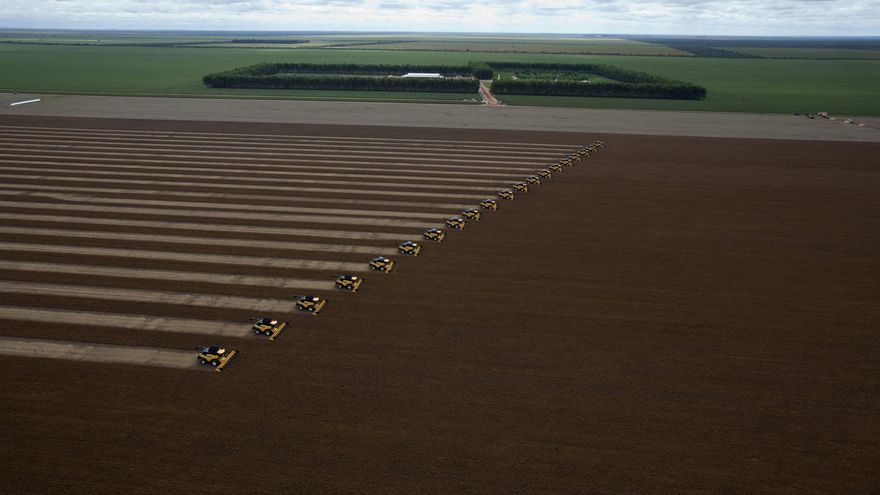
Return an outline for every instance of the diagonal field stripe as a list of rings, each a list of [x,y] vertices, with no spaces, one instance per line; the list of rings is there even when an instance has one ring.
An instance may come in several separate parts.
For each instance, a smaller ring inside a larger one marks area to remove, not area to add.
[[[356,253],[376,256],[381,255],[392,255],[397,253],[397,249],[367,246],[341,245],[280,241],[241,240],[234,239],[182,236],[129,233],[88,231],[64,229],[53,229],[33,227],[12,227],[0,226],[0,234],[8,234],[22,236],[33,235],[75,238],[131,241],[135,243],[160,243],[187,244],[257,248],[298,251],[341,253]]]
[[[41,308],[31,308],[0,305],[0,320],[10,320],[47,323],[61,323],[105,327],[112,327],[136,330],[228,336],[233,337],[242,337],[250,334],[251,328],[247,322],[235,322],[200,320],[144,315],[137,315]]]
[[[529,153],[525,156],[521,153],[493,152],[488,153],[483,150],[472,150],[468,153],[461,153],[459,148],[440,151],[425,151],[422,147],[404,151],[390,150],[386,147],[369,148],[359,147],[338,147],[329,149],[325,146],[317,145],[283,144],[266,144],[252,145],[239,143],[235,145],[204,143],[180,143],[176,141],[162,140],[145,141],[141,140],[132,140],[109,143],[102,138],[90,138],[78,137],[74,140],[68,140],[73,144],[67,144],[64,139],[53,139],[50,145],[43,139],[35,139],[31,137],[7,136],[0,133],[0,143],[7,142],[22,146],[36,145],[42,148],[49,147],[60,149],[70,147],[87,150],[109,150],[114,149],[140,151],[147,149],[170,152],[233,154],[245,154],[265,156],[297,154],[303,156],[310,156],[331,154],[346,157],[359,156],[377,158],[420,160],[446,160],[460,162],[463,157],[468,161],[483,160],[490,163],[528,162],[558,158],[562,153]],[[503,162],[492,159],[503,159]]]
[[[366,195],[420,197],[467,199],[484,199],[486,194],[465,194],[426,192],[394,191],[382,190],[303,187],[282,186],[269,184],[264,186],[260,185],[220,184],[180,181],[138,180],[134,179],[114,179],[83,177],[57,176],[22,174],[6,174],[0,174],[1,177],[25,180],[86,183],[132,184],[154,186],[191,187],[213,189],[224,189],[251,190],[261,193],[268,189],[274,192],[329,193],[348,195]]]
[[[461,203],[447,203],[413,202],[397,200],[376,200],[341,198],[312,197],[302,196],[276,196],[269,194],[261,194],[260,197],[265,203],[284,202],[327,203],[337,205],[343,204],[350,205],[406,207],[426,209],[433,208],[460,210],[471,208],[475,204]],[[139,195],[153,195],[168,196],[174,191],[151,189],[106,188],[63,186],[54,186],[40,183],[38,184],[0,184],[0,190],[49,191],[110,194]],[[254,195],[248,194],[212,193],[191,191],[187,191],[186,196],[192,198],[224,199],[253,201]]]
[[[504,149],[512,147],[555,149],[559,147],[565,149],[573,149],[583,145],[578,143],[560,144],[551,144],[493,141],[472,141],[408,138],[353,137],[269,134],[179,131],[92,129],[41,126],[37,127],[8,125],[0,125],[0,129],[21,129],[30,132],[73,132],[78,135],[95,134],[104,136],[113,135],[159,136],[165,138],[175,138],[180,136],[213,138],[267,140],[271,141],[284,140],[308,140],[318,142],[368,142],[391,143],[420,143],[429,145],[433,143],[446,143],[457,146],[485,148],[490,147],[498,147]]]
[[[427,222],[380,218],[343,217],[339,216],[276,214],[264,213],[248,213],[202,210],[194,210],[103,206],[50,203],[0,201],[0,207],[11,208],[89,212],[107,214],[131,214],[158,215],[172,217],[197,217],[204,218],[272,221],[279,222],[354,225],[411,228],[422,230],[432,227],[440,227],[440,223],[431,224]]]
[[[264,257],[225,255],[216,255],[132,249],[105,248],[38,244],[34,243],[0,242],[0,250],[8,250],[21,253],[28,252],[38,253],[117,257],[149,260],[250,266],[254,266],[283,269],[296,269],[322,271],[363,272],[368,270],[367,262],[360,263]]]
[[[285,158],[289,156],[290,152],[244,151],[204,150],[183,147],[131,146],[71,145],[61,144],[16,142],[16,147],[8,149],[14,151],[21,151],[29,149],[51,150],[56,153],[64,153],[71,152],[76,153],[105,154],[109,152],[118,154],[121,149],[131,154],[146,153],[172,156],[193,157],[220,157],[233,158],[241,155],[262,158]],[[391,159],[400,158],[413,162],[473,163],[477,158],[473,157],[455,158],[435,155],[424,157],[391,152],[373,152],[354,153],[332,152],[333,157],[356,159],[366,158],[375,159]],[[494,159],[480,158],[479,162],[483,164],[510,165],[510,164],[522,166],[529,165],[538,161],[532,159],[516,158]],[[296,151],[296,156],[304,158],[323,158],[332,153],[321,151]],[[500,158],[496,155],[491,158]]]
[[[129,165],[116,163],[108,164],[78,161],[74,162],[68,162],[10,159],[9,157],[22,157],[27,158],[34,155],[16,155],[4,152],[4,157],[0,157],[0,163],[19,165],[27,165],[26,170],[35,170],[34,165],[50,165],[54,167],[66,167],[71,170],[79,171],[83,168],[96,169],[109,169],[113,171],[126,172],[136,174],[142,171],[153,172],[159,172],[173,170],[180,172],[187,172],[186,176],[196,176],[203,177],[202,173],[230,173],[247,174],[251,176],[268,176],[261,179],[270,179],[302,176],[309,177],[358,178],[384,180],[420,180],[429,182],[471,183],[480,184],[509,185],[511,180],[451,177],[436,177],[432,175],[434,171],[422,171],[422,175],[399,175],[398,171],[392,171],[393,175],[370,173],[340,173],[320,171],[314,167],[304,167],[304,171],[290,171],[262,170],[249,168],[173,166]]]
[[[59,174],[64,178],[70,174],[74,176],[133,176],[151,178],[182,179],[200,179],[217,183],[231,182],[236,183],[249,183],[256,186],[263,185],[270,188],[280,184],[308,184],[382,187],[412,189],[482,191],[492,192],[503,188],[499,186],[483,185],[478,186],[466,185],[398,183],[364,180],[360,181],[330,180],[299,178],[255,178],[249,175],[242,176],[230,175],[201,175],[158,172],[133,172],[110,170],[90,170],[58,168],[39,168],[7,165],[0,166],[0,170],[19,172],[37,172],[48,175]],[[410,177],[403,180],[418,180],[420,177]]]
[[[63,341],[0,337],[0,355],[30,358],[54,359],[111,364],[120,364],[181,369],[198,369],[195,352],[157,348]]]
[[[20,155],[34,157],[43,157],[53,160],[88,160],[93,162],[104,161],[116,163],[123,161],[131,163],[160,163],[194,165],[214,164],[228,166],[264,167],[313,170],[334,169],[379,170],[376,165],[396,173],[420,173],[492,176],[508,177],[514,174],[532,174],[543,165],[537,162],[534,166],[523,167],[497,166],[484,166],[473,163],[466,165],[441,164],[377,161],[370,161],[362,158],[356,159],[299,158],[295,156],[283,158],[254,157],[246,156],[234,157],[234,161],[223,161],[230,159],[210,156],[196,157],[185,155],[155,155],[146,153],[133,157],[132,153],[112,152],[93,152],[69,150],[60,151],[56,150],[49,154],[48,150],[38,149],[30,149],[0,148],[5,155],[13,156],[12,152],[16,152]],[[357,167],[341,167],[337,165],[357,165]],[[300,162],[307,165],[293,165]],[[151,158],[155,156],[163,158]]]
[[[16,196],[46,198],[75,203],[97,203],[102,204],[150,206],[182,208],[202,208],[216,210],[240,210],[258,212],[310,213],[332,215],[347,215],[372,217],[415,218],[427,219],[437,221],[449,216],[449,212],[437,212],[433,213],[421,212],[351,209],[308,207],[279,206],[259,204],[237,204],[181,201],[114,198],[101,198],[68,194],[37,192],[29,193],[18,191],[9,192],[4,190],[4,186],[0,186],[0,196]]]
[[[55,298],[80,298],[139,303],[149,303],[218,308],[233,308],[273,312],[291,312],[294,308],[293,296],[290,300],[272,299],[262,299],[209,294],[199,294],[165,291],[58,284],[29,282],[5,281],[0,280],[0,293],[11,293],[24,295],[47,296]]]
[[[395,233],[349,231],[280,227],[270,227],[226,224],[222,225],[185,222],[155,221],[120,219],[51,215],[15,214],[0,212],[0,219],[18,221],[34,221],[60,223],[74,223],[104,226],[139,227],[193,231],[217,232],[221,228],[224,233],[267,234],[325,238],[382,240],[399,241],[406,239],[406,235]]]
[[[117,278],[131,278],[170,281],[208,283],[237,286],[254,286],[290,289],[333,290],[335,286],[333,280],[295,279],[241,275],[147,269],[141,269],[87,265],[17,261],[6,261],[0,260],[0,270],[71,275],[94,276]]]
[[[406,153],[413,151],[424,153],[442,154],[446,152],[466,152],[470,155],[490,155],[494,154],[521,155],[536,157],[556,155],[572,148],[561,145],[552,145],[548,148],[512,149],[512,146],[484,145],[480,143],[469,144],[429,143],[401,143],[363,142],[355,143],[324,141],[313,139],[257,140],[250,139],[232,140],[225,138],[200,138],[180,136],[98,135],[86,132],[47,132],[4,129],[0,128],[0,136],[17,140],[30,140],[50,138],[57,143],[72,140],[79,142],[86,141],[99,142],[105,144],[124,144],[128,143],[149,144],[155,143],[207,147],[274,149],[311,149],[316,148],[329,151],[344,150],[371,151],[376,149],[385,150],[392,146],[398,152]]]
[[[369,143],[347,144],[336,142],[320,142],[312,140],[264,141],[245,140],[233,141],[222,139],[134,136],[99,136],[68,133],[46,133],[23,131],[13,131],[0,129],[0,136],[10,141],[17,142],[22,140],[43,142],[48,138],[55,142],[64,142],[69,141],[80,142],[85,140],[99,142],[105,144],[121,144],[132,143],[150,145],[154,143],[206,147],[220,146],[226,148],[258,147],[260,149],[317,149],[330,152],[338,150],[352,150],[368,152],[375,150],[386,150],[391,146],[399,152],[405,153],[412,148],[420,153],[430,152],[435,155],[442,155],[447,152],[467,152],[468,156],[478,157],[484,155],[522,156],[538,159],[556,157],[574,148],[557,147],[550,149],[523,149],[519,150],[498,146],[466,146],[447,144],[424,144],[412,143],[405,145],[401,143]]]

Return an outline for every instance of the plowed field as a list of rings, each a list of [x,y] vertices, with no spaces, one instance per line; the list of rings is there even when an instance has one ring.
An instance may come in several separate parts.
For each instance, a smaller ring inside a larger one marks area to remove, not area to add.
[[[877,144],[380,127],[3,117],[0,121],[0,415],[4,430],[0,474],[9,493],[592,493],[719,492],[870,493],[879,489],[880,335],[875,331],[880,317],[880,175]],[[443,243],[424,242],[421,257],[403,257],[394,248],[554,160],[576,146],[598,139],[609,147],[449,235]],[[221,375],[196,366],[194,346],[219,344],[242,351]],[[265,314],[287,318],[292,324],[275,342],[252,335],[248,319]],[[310,293],[331,299],[319,318],[294,312],[293,295]],[[332,277],[345,271],[367,276],[357,295],[334,290]],[[382,255],[400,261],[392,273],[369,272],[366,258]]]

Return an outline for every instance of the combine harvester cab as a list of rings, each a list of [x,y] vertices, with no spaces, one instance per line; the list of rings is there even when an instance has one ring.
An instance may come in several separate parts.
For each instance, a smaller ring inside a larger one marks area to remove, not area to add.
[[[255,334],[268,336],[270,341],[274,341],[289,324],[288,322],[284,321],[273,320],[270,318],[254,318],[253,330]]]
[[[235,350],[228,351],[224,348],[216,346],[197,348],[199,351],[197,358],[200,364],[207,365],[209,364],[214,367],[214,371],[221,372],[231,361],[234,357],[238,355],[239,351]]]

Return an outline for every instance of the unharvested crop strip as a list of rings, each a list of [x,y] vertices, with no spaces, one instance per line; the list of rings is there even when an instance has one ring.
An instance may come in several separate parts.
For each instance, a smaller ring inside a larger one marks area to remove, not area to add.
[[[187,222],[123,219],[84,217],[60,215],[50,215],[7,213],[0,211],[0,220],[15,221],[42,222],[67,224],[81,224],[95,226],[132,227],[166,230],[197,231],[216,233],[221,227],[224,234],[237,233],[251,235],[267,234],[300,237],[330,238],[352,240],[381,240],[400,241],[405,239],[405,235],[398,233],[330,230],[289,227],[281,227],[223,224],[223,225]]]
[[[116,152],[122,150],[132,154],[145,153],[156,154],[162,156],[185,157],[207,156],[229,158],[237,158],[241,156],[260,158],[274,158],[283,159],[289,157],[292,153],[260,151],[246,151],[200,150],[189,148],[134,146],[71,145],[53,144],[42,142],[31,143],[14,141],[15,147],[7,148],[12,151],[23,151],[29,149],[50,150],[57,153],[72,152],[96,154],[104,154],[109,151]],[[446,156],[431,155],[430,157],[422,157],[406,155],[398,157],[412,162],[473,163],[506,165],[513,161],[526,163],[517,163],[521,165],[534,162],[536,160],[517,158],[519,159],[508,158],[503,160],[466,158],[450,158]],[[343,153],[317,152],[310,150],[295,152],[296,156],[310,159],[323,158],[330,154],[339,157],[355,159],[369,158],[378,159],[388,159],[388,155],[395,156],[390,153]]]
[[[369,218],[320,215],[304,215],[234,212],[202,210],[186,210],[178,208],[145,208],[113,206],[100,206],[72,204],[4,201],[0,201],[0,207],[8,208],[32,209],[58,211],[73,211],[108,214],[156,215],[166,217],[191,217],[238,220],[328,224],[341,225],[356,225],[410,228],[422,230],[431,227],[439,227],[443,222],[432,224],[427,222],[404,220],[389,218]],[[219,231],[223,226],[217,225]]]
[[[59,160],[65,160],[65,163],[90,165],[102,162],[114,165],[122,162],[134,164],[160,164],[174,167],[191,165],[219,167],[223,169],[242,166],[242,161],[248,162],[246,170],[251,171],[255,169],[310,170],[323,170],[365,172],[387,172],[398,174],[422,175],[427,173],[433,176],[442,175],[468,176],[482,178],[487,177],[511,179],[520,179],[524,173],[534,173],[534,168],[509,168],[489,167],[488,170],[509,170],[509,172],[487,172],[480,166],[406,164],[379,162],[343,161],[331,160],[303,160],[292,158],[284,160],[267,159],[263,160],[254,160],[247,158],[242,158],[237,161],[209,161],[171,160],[147,158],[134,158],[122,153],[104,153],[108,155],[122,155],[124,158],[109,158],[91,155],[81,156],[58,156],[58,154],[39,154],[32,150],[15,152],[3,150],[4,161],[11,163],[57,164]],[[337,163],[358,164],[354,167],[333,165]],[[291,164],[291,162],[302,162],[307,164],[299,165]],[[452,168],[461,170],[436,170],[436,168],[446,169]],[[30,160],[35,158],[52,161]],[[279,163],[264,163],[272,161]],[[382,168],[387,166],[392,168]]]
[[[472,207],[471,203],[444,203],[416,202],[397,200],[377,200],[299,196],[281,196],[269,194],[261,194],[260,198],[269,203],[293,202],[320,203],[372,206],[384,206],[418,208],[435,208],[460,210]],[[175,196],[174,191],[151,189],[124,188],[107,188],[60,186],[48,185],[42,182],[31,184],[20,184],[14,183],[0,184],[0,190],[32,191],[36,192],[49,191],[103,194],[110,195],[117,194],[129,197],[134,195],[159,196]],[[240,200],[246,203],[253,201],[254,195],[223,193],[212,193],[192,191],[185,191],[186,198],[194,198]]]
[[[194,352],[190,352],[157,348],[85,343],[80,342],[0,337],[0,355],[30,358],[56,359],[111,364],[120,364],[157,367],[180,369],[197,369]]]
[[[151,331],[213,335],[240,337],[250,334],[250,325],[234,322],[165,317],[152,315],[139,315],[67,310],[50,308],[40,308],[0,305],[0,320],[15,320],[28,322],[53,323],[61,322],[69,324]]]
[[[265,192],[267,188],[275,192],[312,193],[333,193],[351,195],[367,195],[390,196],[445,198],[480,200],[486,198],[485,194],[463,194],[447,193],[374,190],[366,189],[353,189],[309,187],[243,185],[239,184],[217,184],[196,182],[125,179],[109,179],[103,178],[51,176],[28,174],[10,174],[0,174],[0,177],[41,182],[48,181],[86,183],[130,184],[153,186],[167,186],[181,188],[176,190],[185,190],[189,187],[211,189],[221,189],[252,190],[259,193]],[[173,190],[168,190],[169,195]]]
[[[199,237],[130,233],[87,231],[68,229],[53,229],[33,227],[14,227],[0,226],[0,234],[6,234],[20,236],[47,236],[86,239],[94,239],[128,241],[141,245],[147,243],[190,244],[199,245],[206,245],[206,238]],[[370,255],[392,255],[396,253],[397,249],[368,246],[342,245],[280,241],[268,241],[248,239],[232,239],[211,237],[207,244],[214,246],[236,247],[281,250],[318,252],[327,253],[354,253]],[[217,226],[218,231],[222,231],[221,227]]]
[[[499,186],[480,185],[482,186],[415,183],[380,182],[367,180],[354,181],[295,178],[282,179],[278,178],[256,178],[252,176],[180,174],[157,172],[133,172],[110,170],[91,170],[56,168],[40,168],[35,171],[45,174],[57,174],[64,177],[68,174],[72,176],[130,176],[146,178],[181,179],[193,179],[197,178],[216,183],[224,183],[228,181],[236,184],[245,183],[264,184],[268,186],[275,184],[319,184],[348,186],[355,185],[368,185],[372,187],[402,188],[440,190],[493,191],[499,190]],[[7,166],[0,166],[0,170],[18,172],[35,172],[34,167]],[[420,179],[417,177],[404,179],[415,180]]]
[[[450,211],[442,212],[419,212],[329,208],[280,206],[265,204],[240,204],[184,201],[156,200],[117,198],[102,198],[59,193],[45,192],[5,191],[4,186],[0,186],[0,196],[16,196],[32,198],[46,198],[73,203],[89,203],[148,206],[183,208],[203,208],[215,210],[236,210],[254,212],[297,213],[354,216],[381,217],[408,219],[416,218],[437,221],[449,215]]]
[[[269,180],[284,180],[284,177],[327,177],[373,179],[390,180],[418,180],[426,182],[441,182],[464,183],[493,184],[497,186],[510,184],[510,181],[495,179],[460,178],[438,177],[430,175],[418,175],[414,176],[377,174],[320,172],[316,170],[304,171],[272,171],[234,168],[198,167],[130,165],[126,164],[108,164],[10,159],[13,155],[8,154],[0,159],[0,163],[23,165],[31,165],[25,170],[35,170],[33,165],[48,165],[57,168],[53,170],[60,170],[56,167],[67,167],[71,170],[82,171],[86,169],[109,169],[123,174],[130,170],[133,175],[145,171],[152,173],[173,170],[181,172],[189,172],[183,176],[197,176],[202,177],[201,173],[236,173],[247,174],[252,177],[257,176],[276,176],[259,178]]]
[[[462,153],[458,150],[432,151],[420,148],[416,151],[390,151],[385,147],[377,149],[351,148],[336,149],[314,145],[272,144],[251,145],[226,143],[222,144],[197,144],[172,142],[165,140],[142,141],[138,140],[109,143],[103,138],[84,138],[69,139],[72,144],[65,144],[55,138],[50,146],[103,149],[109,148],[128,149],[141,149],[146,148],[170,151],[186,150],[200,153],[214,151],[222,153],[266,154],[316,153],[352,156],[398,157],[419,160],[428,157],[447,159],[465,157],[475,161],[484,159],[503,158],[512,162],[524,161],[549,160],[561,152],[529,153],[525,156],[521,153],[488,152],[480,149],[467,153]],[[0,133],[0,142],[14,143],[18,145],[30,145],[49,146],[44,139],[37,140],[29,136],[7,136]]]
[[[253,147],[285,149],[296,148],[315,148],[332,152],[338,149],[365,151],[388,149],[389,145],[380,143],[374,144],[368,143],[350,144],[304,141],[267,142],[237,141],[226,139],[183,139],[171,137],[142,137],[134,136],[122,137],[100,136],[89,136],[84,139],[105,143],[138,143],[147,144],[156,143],[163,144],[171,142],[181,145],[192,146],[212,146],[217,143],[224,147],[240,147],[247,144]],[[400,143],[392,145],[394,149],[404,151],[411,147],[422,153],[429,150],[436,154],[441,154],[450,151],[467,151],[474,156],[503,154],[512,156],[521,155],[538,159],[551,157],[565,151],[565,147],[560,146],[553,149],[515,150],[509,148],[486,146],[458,146],[450,144],[434,145],[419,144],[405,145]],[[43,134],[26,131],[7,131],[0,132],[0,137],[7,136],[16,140],[23,139],[30,141],[37,136],[44,141],[47,137],[59,142],[69,140],[78,142],[83,140],[83,134],[61,133]]]
[[[29,253],[60,254],[82,256],[104,256],[168,262],[166,261],[261,267],[283,269],[295,269],[319,271],[363,272],[367,270],[367,262],[361,263],[265,257],[226,255],[217,255],[196,253],[131,249],[90,247],[11,242],[0,242],[0,250],[12,251],[19,253]]]
[[[117,130],[113,129],[96,129],[53,127],[39,127],[0,125],[0,129],[20,129],[45,132],[60,131],[82,133],[93,133],[103,135],[152,135],[164,138],[170,138],[185,136],[214,138],[264,140],[272,141],[296,139],[309,140],[319,142],[333,142],[337,141],[348,142],[415,143],[447,143],[457,146],[471,146],[480,147],[495,146],[504,149],[512,147],[543,148],[554,149],[580,147],[583,143],[559,144],[525,143],[519,142],[483,141],[401,138],[353,137],[302,135],[270,134],[238,133],[178,131]]]
[[[211,294],[200,294],[165,291],[59,284],[30,282],[4,281],[0,280],[0,293],[8,293],[37,296],[47,296],[55,298],[79,298],[140,303],[148,303],[216,308],[232,308],[271,312],[275,311],[284,312],[292,311],[294,307],[294,300],[272,299],[262,299]]]
[[[154,269],[140,269],[106,266],[74,264],[19,261],[6,261],[0,260],[0,270],[82,276],[92,276],[116,278],[158,280],[165,281],[206,283],[231,286],[268,287],[286,289],[334,290],[334,284],[333,280],[303,279],[253,276],[249,275],[175,271]]]

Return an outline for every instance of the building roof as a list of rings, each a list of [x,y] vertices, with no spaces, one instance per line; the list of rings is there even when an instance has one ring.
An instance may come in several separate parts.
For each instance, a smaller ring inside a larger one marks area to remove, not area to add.
[[[422,73],[412,72],[406,74],[400,77],[407,78],[438,78],[443,77],[438,73]]]

